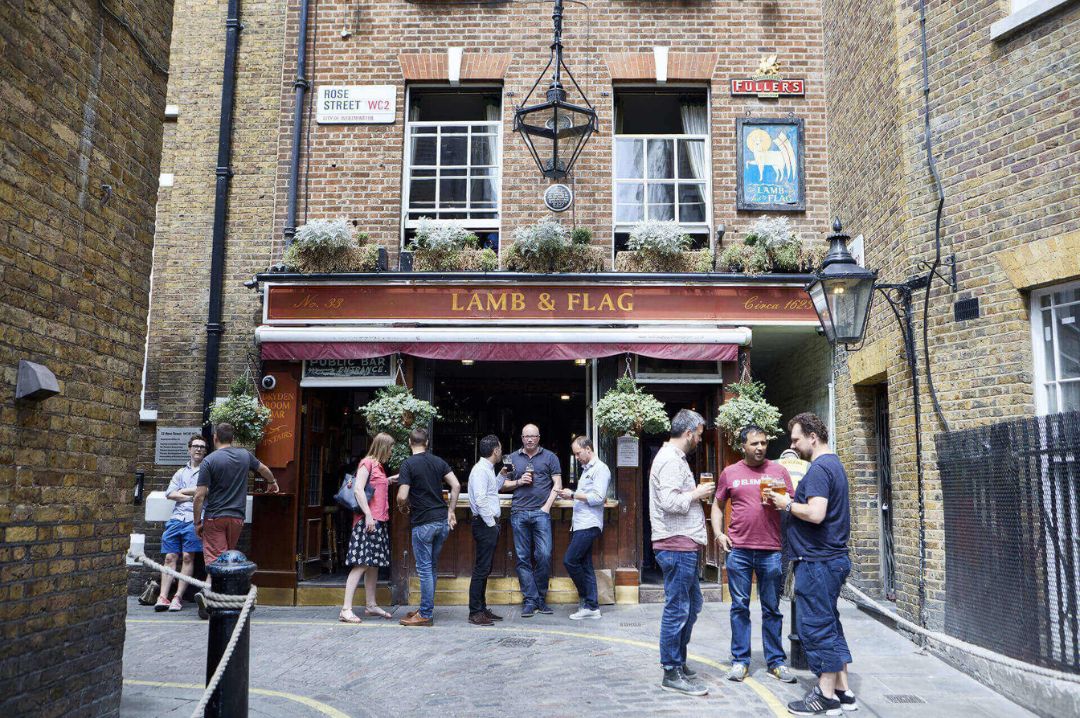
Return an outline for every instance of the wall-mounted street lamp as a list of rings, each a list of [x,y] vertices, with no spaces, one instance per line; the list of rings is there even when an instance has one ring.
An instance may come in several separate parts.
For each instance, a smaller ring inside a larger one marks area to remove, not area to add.
[[[544,177],[557,180],[566,177],[592,133],[598,129],[597,114],[563,61],[562,28],[563,0],[555,0],[553,13],[554,35],[549,62],[515,113],[514,129],[521,134],[533,158]],[[549,69],[553,70],[550,84],[545,94],[545,102],[529,105],[530,98],[544,79]],[[581,98],[582,106],[568,102],[566,89],[562,82],[563,71]]]

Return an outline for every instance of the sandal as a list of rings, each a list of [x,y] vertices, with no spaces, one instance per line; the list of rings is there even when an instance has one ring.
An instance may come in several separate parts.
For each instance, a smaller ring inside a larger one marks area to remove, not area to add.
[[[355,615],[351,609],[342,609],[339,613],[339,621],[345,623],[358,624],[363,622],[359,617]]]
[[[370,616],[379,616],[385,619],[391,619],[392,615],[384,610],[377,606],[367,606],[364,611],[365,615]]]

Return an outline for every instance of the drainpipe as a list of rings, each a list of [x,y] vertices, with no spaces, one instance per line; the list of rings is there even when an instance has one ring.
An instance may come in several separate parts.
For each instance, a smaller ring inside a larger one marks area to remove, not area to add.
[[[303,114],[305,94],[309,87],[309,82],[305,76],[306,68],[306,52],[309,0],[301,0],[298,34],[297,63],[297,74],[294,83],[294,110],[292,140],[290,159],[287,201],[287,215],[284,230],[285,248],[291,244],[296,231],[296,225],[299,165],[303,126]]]
[[[226,21],[226,39],[220,112],[214,219],[213,226],[208,317],[206,325],[207,340],[203,394],[203,434],[209,439],[211,431],[209,416],[217,385],[221,337],[224,330],[222,322],[225,245],[229,187],[232,174],[231,166],[232,142],[231,136],[233,121],[237,51],[241,26],[239,20],[240,0],[229,0]]]

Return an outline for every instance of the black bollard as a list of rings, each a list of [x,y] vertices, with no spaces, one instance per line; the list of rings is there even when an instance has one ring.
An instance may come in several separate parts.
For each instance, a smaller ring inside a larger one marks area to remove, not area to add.
[[[803,670],[808,669],[808,663],[804,648],[802,647],[800,638],[797,631],[797,616],[796,601],[794,595],[790,600],[790,609],[791,631],[788,637],[790,644],[790,667],[799,670]]]
[[[206,718],[235,718],[248,715],[250,613],[249,619],[243,628],[231,658],[216,689],[209,700],[205,712]],[[230,550],[222,554],[213,562],[206,567],[211,579],[211,590],[216,593],[240,596],[247,596],[256,566],[240,551]],[[215,672],[228,644],[241,612],[241,608],[222,608],[210,607],[206,678],[207,684]]]

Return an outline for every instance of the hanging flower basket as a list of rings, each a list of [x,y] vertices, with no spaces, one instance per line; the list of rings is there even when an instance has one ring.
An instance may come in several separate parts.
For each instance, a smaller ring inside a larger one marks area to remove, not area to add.
[[[424,427],[435,418],[441,418],[435,406],[426,401],[416,398],[406,386],[394,385],[379,390],[371,401],[358,408],[364,415],[368,433],[372,436],[380,432],[386,432],[395,439],[392,455],[388,463],[388,469],[396,470],[410,454],[408,439],[410,431],[417,426]]]
[[[596,404],[596,421],[601,432],[607,435],[616,436],[626,435],[639,436],[643,433],[656,434],[670,430],[670,421],[661,402],[638,386],[632,377],[627,376],[618,379],[615,387],[607,392]]]
[[[256,446],[263,437],[265,429],[271,418],[271,410],[262,404],[254,390],[250,377],[246,375],[232,384],[229,396],[223,400],[215,401],[210,410],[210,420],[215,425],[223,423],[231,424],[234,429],[234,436],[236,443],[248,446]]]
[[[732,398],[725,401],[718,411],[715,425],[726,434],[729,443],[734,449],[739,450],[739,434],[743,428],[749,425],[755,425],[761,428],[770,439],[779,436],[781,432],[780,422],[781,416],[780,410],[766,401],[764,397],[765,385],[761,382],[746,380],[729,385],[725,388],[736,395]]]

